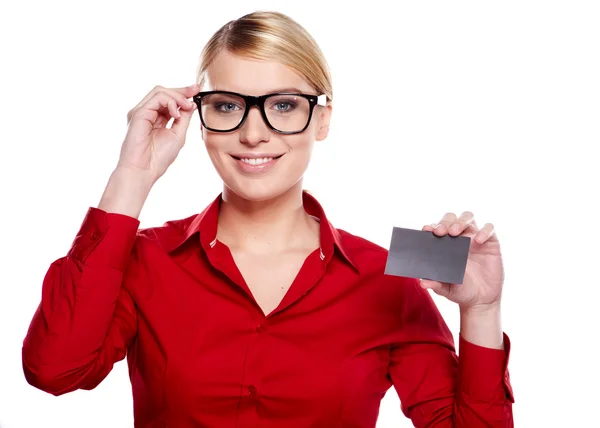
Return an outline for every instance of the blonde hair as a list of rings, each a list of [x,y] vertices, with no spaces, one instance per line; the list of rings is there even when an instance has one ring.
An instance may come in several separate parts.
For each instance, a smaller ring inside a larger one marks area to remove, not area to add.
[[[328,100],[332,100],[333,96],[331,76],[327,62],[320,48],[307,30],[291,18],[279,12],[259,11],[245,15],[236,20],[230,21],[219,29],[209,40],[202,51],[197,72],[197,81],[201,88],[205,82],[206,71],[217,55],[224,49],[234,54],[249,58],[260,60],[272,60],[289,67],[299,74],[321,94],[325,94]]]

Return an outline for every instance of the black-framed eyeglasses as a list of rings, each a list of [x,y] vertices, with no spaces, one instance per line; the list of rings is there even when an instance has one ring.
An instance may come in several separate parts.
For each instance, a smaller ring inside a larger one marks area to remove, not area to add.
[[[326,95],[316,95],[296,93],[278,93],[259,96],[251,96],[228,91],[207,91],[199,93],[192,98],[197,105],[201,121],[206,129],[216,132],[231,132],[239,128],[244,122],[248,115],[249,110],[253,105],[258,107],[265,122],[270,129],[281,134],[295,134],[303,132],[309,125],[315,105],[326,105]]]

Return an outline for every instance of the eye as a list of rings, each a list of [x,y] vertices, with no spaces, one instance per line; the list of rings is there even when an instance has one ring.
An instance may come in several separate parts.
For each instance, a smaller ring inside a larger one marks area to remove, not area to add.
[[[279,113],[286,113],[291,112],[297,108],[297,102],[292,98],[283,98],[279,97],[272,100],[269,107]]]
[[[284,102],[280,102],[276,104],[276,109],[282,111],[287,111],[293,108],[293,107],[292,103]]]
[[[241,109],[237,104],[230,102],[223,102],[221,103],[216,103],[214,107],[217,111],[226,113],[235,111]]]

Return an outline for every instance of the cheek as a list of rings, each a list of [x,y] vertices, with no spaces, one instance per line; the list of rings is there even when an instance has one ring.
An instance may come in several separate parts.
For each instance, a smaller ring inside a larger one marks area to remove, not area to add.
[[[290,135],[283,138],[283,141],[286,145],[290,151],[302,152],[311,150],[315,139],[315,128],[312,122],[309,126],[302,134]]]
[[[312,120],[305,131],[300,134],[297,134],[289,136],[289,142],[292,147],[298,150],[310,150],[315,142],[315,137],[318,129],[316,121]]]
[[[206,150],[209,157],[214,166],[218,169],[223,165],[223,158],[224,154],[222,149],[224,142],[220,142],[219,138],[215,138],[211,135],[209,135],[208,138],[203,138]]]
[[[288,160],[291,163],[286,163],[286,170],[294,174],[301,174],[305,172],[310,162],[312,154],[313,144],[312,138],[307,138],[304,135],[304,138],[297,138],[288,142],[288,148],[290,156]]]
[[[225,152],[229,148],[234,147],[238,141],[238,139],[236,135],[224,133],[213,133],[202,130],[202,138],[208,151],[217,152]]]

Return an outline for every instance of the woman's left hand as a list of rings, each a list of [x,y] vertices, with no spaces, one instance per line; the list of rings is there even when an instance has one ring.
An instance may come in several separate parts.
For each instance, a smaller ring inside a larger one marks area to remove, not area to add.
[[[472,212],[463,212],[459,218],[453,213],[447,213],[437,225],[425,225],[422,230],[433,232],[436,236],[443,236],[447,234],[454,236],[465,236],[471,238],[470,246],[463,283],[459,285],[422,279],[420,284],[424,288],[431,289],[439,295],[443,296],[456,303],[463,309],[487,308],[500,304],[504,277],[504,272],[500,246],[492,224],[488,223],[481,229],[477,228]]]

